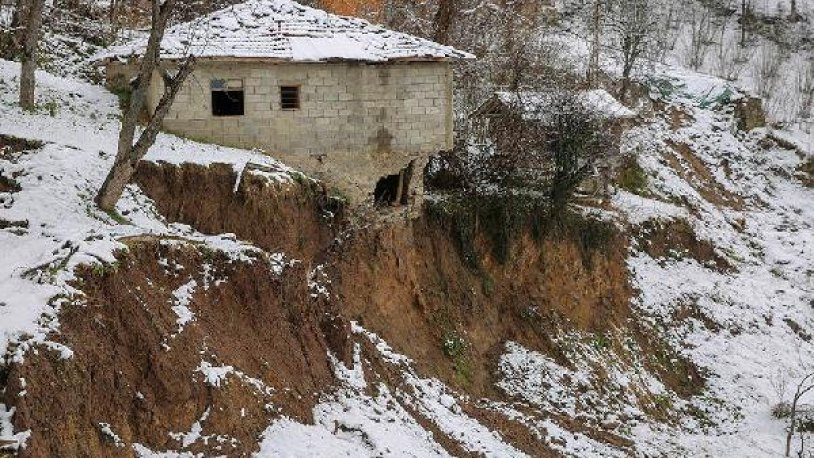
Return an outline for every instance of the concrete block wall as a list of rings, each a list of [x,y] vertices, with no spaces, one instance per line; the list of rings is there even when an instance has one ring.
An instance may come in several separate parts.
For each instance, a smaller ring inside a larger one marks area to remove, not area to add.
[[[178,95],[164,123],[165,130],[198,140],[245,148],[259,148],[291,165],[335,183],[355,201],[368,199],[379,177],[395,173],[417,159],[423,164],[428,155],[452,148],[452,71],[448,62],[409,62],[385,64],[347,63],[262,63],[245,62],[201,62]],[[245,93],[245,114],[240,116],[216,117],[212,115],[210,85],[212,79],[242,79]],[[280,102],[280,86],[300,86],[300,110],[282,110]],[[148,104],[152,109],[160,98],[163,89],[157,77],[148,99]],[[109,68],[109,79],[117,70]]]

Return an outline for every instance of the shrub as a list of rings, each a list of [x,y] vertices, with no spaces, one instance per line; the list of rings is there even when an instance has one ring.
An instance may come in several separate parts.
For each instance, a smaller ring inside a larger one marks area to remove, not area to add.
[[[616,177],[616,183],[618,187],[634,194],[645,196],[648,185],[648,178],[646,173],[634,156],[626,156],[623,160],[618,170]]]
[[[529,227],[542,227],[548,211],[548,206],[545,200],[533,197],[514,195],[485,194],[477,195],[450,196],[447,200],[430,202],[426,208],[428,216],[449,230],[454,240],[457,249],[464,260],[472,269],[481,268],[481,254],[476,245],[477,234],[484,234],[491,247],[491,254],[499,263],[504,264],[509,260],[513,244],[519,234]]]
[[[475,271],[482,268],[482,254],[475,243],[480,234],[484,235],[490,247],[490,255],[502,265],[509,261],[516,240],[525,233],[530,233],[535,240],[551,239],[565,241],[575,241],[579,247],[584,267],[591,268],[593,253],[605,251],[618,232],[612,223],[585,216],[570,210],[554,213],[549,201],[542,196],[511,194],[449,196],[446,200],[430,201],[425,210],[430,218],[449,231],[459,253],[466,264]]]

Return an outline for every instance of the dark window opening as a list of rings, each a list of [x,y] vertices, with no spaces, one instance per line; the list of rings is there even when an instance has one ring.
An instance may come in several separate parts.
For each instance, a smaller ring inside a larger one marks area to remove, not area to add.
[[[400,174],[388,175],[378,180],[374,193],[374,198],[377,205],[386,205],[393,204],[397,197],[400,183]]]
[[[227,91],[212,91],[212,114],[215,116],[240,116],[244,115],[244,90],[229,90]]]
[[[281,109],[286,110],[295,110],[300,109],[300,101],[299,86],[281,86],[280,89]]]
[[[408,204],[410,193],[410,185],[412,180],[413,170],[413,162],[397,174],[384,176],[378,180],[374,193],[374,200],[377,205],[382,206],[388,205],[395,206]]]
[[[210,82],[212,109],[213,116],[241,116],[245,114],[245,99],[243,83],[241,79],[214,79]]]

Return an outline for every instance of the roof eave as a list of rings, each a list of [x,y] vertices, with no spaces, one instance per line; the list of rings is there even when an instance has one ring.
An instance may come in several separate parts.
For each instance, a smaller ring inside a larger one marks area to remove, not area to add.
[[[280,58],[257,56],[206,56],[197,58],[198,61],[219,62],[250,62],[273,63],[298,63],[307,64],[330,63],[360,63],[379,64],[413,62],[451,62],[463,60],[474,60],[474,56],[459,57],[455,56],[425,56],[403,57],[391,58],[378,60],[368,59],[340,58],[342,57],[310,60],[299,60]],[[119,55],[117,56],[106,56],[100,59],[96,60],[96,65],[104,66],[114,62],[121,63],[125,63],[132,59],[140,59],[141,56],[127,56]],[[163,57],[161,61],[166,62],[175,63],[186,59],[183,57]]]

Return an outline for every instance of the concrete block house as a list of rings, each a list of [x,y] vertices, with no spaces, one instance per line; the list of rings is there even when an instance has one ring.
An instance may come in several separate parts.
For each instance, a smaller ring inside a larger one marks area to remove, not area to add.
[[[355,203],[374,200],[404,205],[422,192],[421,178],[428,156],[453,147],[452,61],[473,58],[470,54],[423,39],[382,28],[360,19],[334,15],[287,0],[250,0],[193,21],[169,28],[162,43],[161,56],[168,67],[192,52],[198,59],[197,66],[177,97],[162,127],[167,131],[201,141],[245,148],[258,148],[289,165],[322,178],[345,193]],[[102,57],[110,87],[125,87],[137,72],[138,60],[146,46],[146,39],[108,49]],[[154,109],[163,91],[162,79],[155,74],[148,98],[148,109]]]

